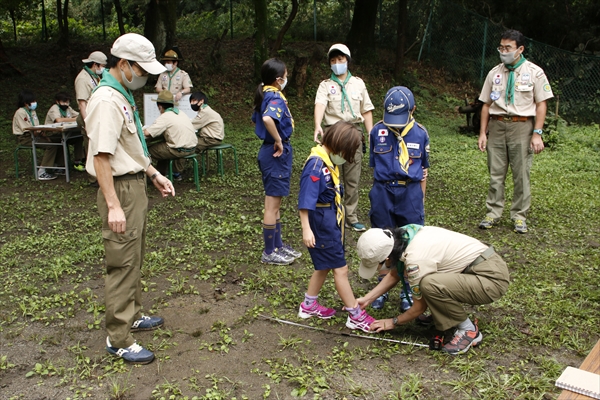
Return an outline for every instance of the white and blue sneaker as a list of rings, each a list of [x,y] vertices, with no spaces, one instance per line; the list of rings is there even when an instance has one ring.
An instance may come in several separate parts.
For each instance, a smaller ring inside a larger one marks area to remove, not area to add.
[[[164,325],[164,319],[160,317],[154,316],[151,317],[142,315],[140,318],[133,322],[131,328],[131,332],[142,331],[154,330],[159,328]]]
[[[150,351],[135,343],[130,346],[126,348],[121,348],[113,347],[108,336],[106,342],[106,348],[107,352],[113,355],[123,358],[127,362],[133,364],[148,364],[152,362],[155,358],[154,353]]]

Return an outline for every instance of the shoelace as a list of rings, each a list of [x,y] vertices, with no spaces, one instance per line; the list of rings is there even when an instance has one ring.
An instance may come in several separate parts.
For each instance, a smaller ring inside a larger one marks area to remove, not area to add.
[[[136,343],[135,343],[126,349],[129,351],[133,353],[138,353],[144,348]]]

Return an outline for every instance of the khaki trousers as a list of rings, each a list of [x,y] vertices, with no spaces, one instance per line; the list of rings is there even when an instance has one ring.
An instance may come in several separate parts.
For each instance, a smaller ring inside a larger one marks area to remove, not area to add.
[[[181,172],[184,168],[184,160],[180,158],[193,154],[194,154],[194,151],[184,152],[170,147],[164,142],[159,142],[159,143],[151,145],[148,149],[153,160],[158,160],[157,168],[164,176],[168,168],[169,159],[170,160],[174,159],[174,172]]]
[[[488,168],[490,175],[490,183],[486,202],[487,216],[497,219],[501,217],[505,200],[505,183],[508,167],[510,166],[513,178],[514,189],[512,205],[510,210],[511,218],[525,220],[531,203],[530,174],[533,158],[533,153],[530,148],[533,126],[533,119],[523,122],[505,122],[492,119],[489,123],[489,137],[487,143]]]
[[[40,138],[35,147],[45,148],[42,161],[37,165],[44,168],[54,168],[55,163],[59,165],[64,165],[64,158],[62,151],[62,147],[56,146],[43,146],[43,141],[47,142],[60,143],[61,139],[61,136],[49,136],[44,138]],[[32,142],[30,134],[28,132],[17,136],[17,140],[20,145],[31,146]],[[61,150],[60,152],[57,150]]]
[[[198,143],[196,147],[196,152],[199,153],[207,149],[208,148],[222,143],[222,140],[209,137],[206,137],[198,136]]]
[[[509,283],[509,273],[506,263],[498,254],[494,254],[488,259],[476,265],[467,273],[436,273],[425,276],[420,283],[420,289],[423,297],[432,314],[436,328],[440,331],[444,331],[456,326],[467,319],[467,315],[461,303],[473,305],[489,304],[503,296],[507,291]]]
[[[135,341],[130,331],[133,321],[141,317],[141,269],[145,252],[146,219],[148,204],[145,174],[141,173],[136,175],[128,175],[122,178],[116,177],[114,181],[115,190],[126,218],[126,231],[122,234],[118,234],[110,230],[108,223],[108,208],[102,191],[98,189],[97,202],[99,214],[102,220],[102,231],[105,254],[106,275],[105,282],[106,329],[113,347],[123,348],[131,346]]]

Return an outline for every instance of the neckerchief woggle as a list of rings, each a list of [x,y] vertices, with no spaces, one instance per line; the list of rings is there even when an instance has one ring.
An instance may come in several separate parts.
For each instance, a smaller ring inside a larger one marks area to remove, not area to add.
[[[28,108],[27,106],[23,107],[23,108],[26,112],[30,118],[31,125],[34,126],[35,126],[35,121],[33,117],[32,113]]]
[[[521,54],[520,60],[514,65],[504,65],[509,71],[507,82],[507,87],[505,95],[505,99],[506,105],[510,104],[514,104],[514,96],[515,76],[514,71],[519,67],[526,61],[525,57]]]
[[[171,84],[171,80],[180,69],[177,67],[173,72],[171,75],[167,70],[167,75],[169,78],[168,90],[170,91]]]
[[[134,120],[136,125],[138,136],[139,138],[146,157],[150,157],[143,131],[141,122],[137,108],[132,93],[129,89],[125,89],[122,84],[117,81],[110,73],[105,73],[96,89],[94,91],[103,86],[107,86],[114,89],[124,96],[131,106],[133,111],[134,116]]]
[[[339,167],[333,164],[328,154],[325,150],[322,145],[317,145],[311,149],[311,152],[305,163],[311,158],[316,157],[322,159],[324,163],[330,171],[334,185],[335,195],[336,217],[336,222],[341,228],[343,239],[344,231],[344,208],[342,205],[342,199],[340,187],[340,182]]]
[[[332,72],[331,77],[330,79],[337,83],[340,87],[342,92],[341,106],[341,110],[343,114],[345,111],[345,101],[347,102],[351,113],[353,118],[355,118],[355,114],[354,113],[349,99],[345,88],[346,83],[347,83],[352,76],[350,72],[350,71],[347,72],[347,76],[345,79],[343,83],[338,79],[336,75]]]
[[[270,92],[278,92],[280,96],[284,101],[287,106],[287,100],[283,93],[276,87],[269,85],[264,85],[262,91],[263,89],[263,93]],[[292,132],[294,131],[295,125],[293,117],[291,117],[291,113],[290,111],[290,115],[292,123]],[[267,110],[266,107],[264,112],[265,114]],[[278,117],[280,116],[280,113],[277,113]],[[277,110],[281,112],[284,110]],[[204,108],[204,104],[202,108]],[[268,104],[267,107],[269,107]],[[289,107],[288,110],[289,112]]]
[[[83,66],[84,70],[91,76],[94,82],[94,86],[97,86],[100,80],[100,77],[93,71],[88,67],[87,66]]]
[[[399,143],[398,153],[398,157],[399,163],[401,170],[408,174],[408,171],[410,163],[410,159],[407,146],[403,138],[414,126],[415,122],[415,118],[411,118],[410,122],[405,126],[401,132],[397,129],[393,127],[388,127],[395,135]]]

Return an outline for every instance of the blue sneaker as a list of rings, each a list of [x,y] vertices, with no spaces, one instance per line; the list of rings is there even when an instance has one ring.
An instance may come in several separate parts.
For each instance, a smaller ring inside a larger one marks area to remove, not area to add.
[[[183,178],[181,173],[176,172],[174,173],[173,174],[173,181],[182,181]]]
[[[388,299],[389,297],[388,293],[384,293],[384,294],[380,296],[375,300],[371,303],[371,307],[378,310],[383,308],[385,303]]]
[[[407,298],[402,295],[400,297],[401,303],[400,307],[402,312],[405,312],[410,309],[412,305],[411,304]],[[412,302],[412,297],[410,294],[409,296],[411,299]]]
[[[366,231],[366,227],[365,225],[358,222],[356,223],[350,224],[346,224],[346,228],[350,228],[357,232],[361,232]]]
[[[147,364],[151,363],[154,359],[154,353],[144,348],[136,343],[126,348],[120,348],[112,347],[108,336],[106,342],[106,349],[110,354],[115,355],[122,358],[127,362],[133,364]]]
[[[131,327],[131,332],[153,330],[158,328],[164,325],[164,320],[160,317],[151,317],[142,315],[138,320],[134,321]]]

